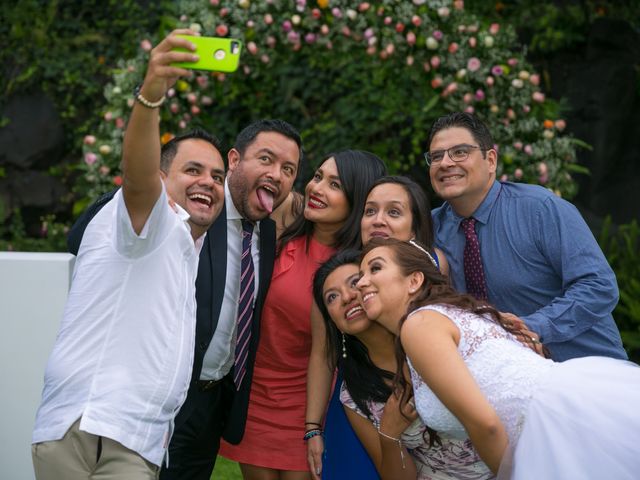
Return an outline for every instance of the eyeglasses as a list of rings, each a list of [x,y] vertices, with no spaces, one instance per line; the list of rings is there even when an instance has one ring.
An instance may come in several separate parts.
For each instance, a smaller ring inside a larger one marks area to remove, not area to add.
[[[445,152],[448,154],[450,159],[455,162],[461,162],[467,159],[472,149],[479,149],[482,147],[466,144],[459,144],[444,150],[437,150],[430,152],[425,152],[424,157],[428,166],[440,163],[444,158]]]

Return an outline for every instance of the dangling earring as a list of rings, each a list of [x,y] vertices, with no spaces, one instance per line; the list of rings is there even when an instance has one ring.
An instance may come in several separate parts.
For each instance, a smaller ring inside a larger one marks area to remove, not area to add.
[[[345,336],[343,332],[342,335],[342,356],[343,358],[347,358],[346,345]]]

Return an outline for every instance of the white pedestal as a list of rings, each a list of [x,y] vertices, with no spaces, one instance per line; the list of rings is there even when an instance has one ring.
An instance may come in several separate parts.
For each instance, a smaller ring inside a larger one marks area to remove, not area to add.
[[[36,412],[42,393],[44,369],[55,339],[68,292],[75,257],[69,254],[49,253],[0,252],[0,383],[2,392],[0,399],[0,478],[15,480],[34,480],[31,458],[31,437]]]

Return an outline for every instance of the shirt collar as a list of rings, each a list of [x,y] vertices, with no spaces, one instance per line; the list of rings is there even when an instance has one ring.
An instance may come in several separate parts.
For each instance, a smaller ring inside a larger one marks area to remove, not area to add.
[[[228,184],[228,179],[225,179],[225,186],[224,190],[225,202],[225,206],[227,218],[227,221],[233,221],[237,222],[240,226],[240,222],[243,218],[236,208],[232,198]],[[256,222],[254,226],[254,233],[259,234],[259,230],[260,222]]]
[[[487,224],[490,215],[494,205],[500,193],[502,186],[502,184],[495,179],[493,184],[489,191],[481,203],[471,216],[482,224]],[[450,212],[454,221],[459,225],[465,218],[459,215],[450,207]]]

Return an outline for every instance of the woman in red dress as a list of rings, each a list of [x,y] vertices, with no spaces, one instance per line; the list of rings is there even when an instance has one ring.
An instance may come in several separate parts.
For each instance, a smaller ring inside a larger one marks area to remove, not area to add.
[[[310,479],[306,448],[303,438],[306,431],[318,427],[311,419],[305,419],[307,368],[311,345],[311,331],[312,281],[316,268],[339,249],[358,246],[360,242],[360,222],[367,193],[374,181],[386,173],[384,163],[375,155],[362,151],[347,150],[326,156],[305,189],[303,215],[293,222],[282,235],[270,286],[262,313],[259,345],[256,357],[247,421],[242,442],[236,446],[222,442],[220,455],[239,462],[245,480]]]

